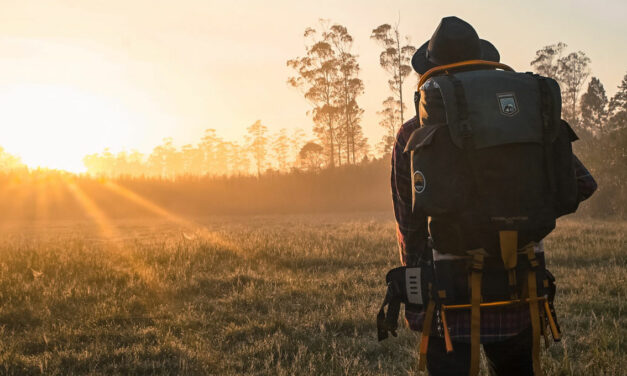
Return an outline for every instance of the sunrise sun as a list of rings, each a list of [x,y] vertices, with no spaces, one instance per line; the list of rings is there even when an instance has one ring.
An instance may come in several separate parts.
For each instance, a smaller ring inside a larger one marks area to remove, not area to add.
[[[33,84],[21,84],[2,88],[0,93],[0,139],[7,151],[20,157],[25,164],[32,168],[40,167],[58,169],[74,172],[81,172],[85,170],[82,159],[85,155],[103,150],[108,147],[115,150],[126,144],[131,139],[134,121],[131,114],[120,104],[109,98],[65,86]]]

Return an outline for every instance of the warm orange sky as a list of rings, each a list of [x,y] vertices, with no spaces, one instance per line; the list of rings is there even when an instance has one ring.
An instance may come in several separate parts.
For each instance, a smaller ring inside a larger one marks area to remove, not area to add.
[[[593,75],[598,76],[611,95],[627,70],[627,1],[528,1],[524,3],[511,1],[328,1],[302,2],[291,1],[129,0],[0,0],[0,146],[21,156],[26,163],[80,171],[82,156],[109,146],[115,151],[134,148],[147,152],[165,137],[172,136],[178,145],[197,141],[205,128],[215,128],[224,138],[236,140],[243,135],[246,127],[259,118],[272,130],[300,127],[309,132],[312,123],[305,113],[309,107],[300,94],[285,83],[290,73],[284,62],[305,52],[302,31],[322,17],[346,25],[354,38],[366,91],[359,103],[366,109],[362,127],[373,145],[382,137],[376,113],[387,95],[386,78],[378,63],[379,47],[369,39],[371,29],[383,23],[394,23],[400,15],[402,32],[410,35],[416,46],[428,39],[443,16],[456,15],[472,23],[481,37],[490,40],[499,48],[503,61],[522,71],[529,70],[529,62],[538,48],[559,41],[567,42],[569,50],[583,50],[591,58]]]

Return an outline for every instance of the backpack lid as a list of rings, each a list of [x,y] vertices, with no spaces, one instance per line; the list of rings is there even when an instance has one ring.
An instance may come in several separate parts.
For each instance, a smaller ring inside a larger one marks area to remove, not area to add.
[[[410,136],[405,147],[404,152],[409,152],[430,145],[432,142],[435,134],[438,129],[442,127],[446,126],[446,124],[436,124],[434,125],[429,125],[421,127],[413,131]]]
[[[457,147],[464,148],[465,139],[471,138],[473,147],[478,149],[513,143],[543,143],[546,134],[550,143],[556,139],[559,130],[558,126],[561,115],[561,98],[558,84],[554,80],[529,74],[494,70],[475,70],[441,76],[431,77],[424,86],[437,87],[442,95],[446,120],[452,140]],[[540,80],[545,80],[548,88],[543,100]],[[421,111],[442,111],[442,107],[432,109],[428,106],[421,107]],[[545,125],[545,115],[548,120]]]

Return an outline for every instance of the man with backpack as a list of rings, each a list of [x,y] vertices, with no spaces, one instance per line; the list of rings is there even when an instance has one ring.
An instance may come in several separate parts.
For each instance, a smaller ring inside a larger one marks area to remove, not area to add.
[[[399,303],[405,303],[405,315],[411,329],[422,331],[419,366],[433,375],[477,375],[479,368],[479,344],[483,345],[491,375],[540,375],[540,336],[547,340],[550,332],[556,341],[561,337],[553,305],[555,290],[554,277],[545,269],[542,239],[554,229],[556,218],[575,211],[579,203],[589,197],[596,188],[595,180],[572,153],[571,144],[577,137],[567,123],[560,118],[561,98],[558,85],[554,80],[536,75],[513,72],[508,66],[499,63],[499,53],[491,43],[480,39],[471,25],[456,17],[445,17],[431,38],[418,49],[412,59],[412,66],[421,77],[415,100],[417,115],[399,129],[393,152],[391,181],[402,267],[388,272],[388,294],[377,320],[380,341],[395,332]],[[389,305],[387,317],[383,311]]]

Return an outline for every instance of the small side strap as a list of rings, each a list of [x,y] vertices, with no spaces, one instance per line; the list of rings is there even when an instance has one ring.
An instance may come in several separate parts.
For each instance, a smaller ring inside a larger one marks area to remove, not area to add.
[[[376,321],[377,329],[377,337],[379,342],[384,340],[389,337],[388,336],[388,331],[386,327],[385,318],[385,306],[389,303],[387,302],[389,301],[385,300],[379,311],[377,315]]]
[[[422,336],[419,349],[419,362],[418,366],[419,370],[424,371],[426,368],[426,361],[429,337],[431,330],[432,323],[433,319],[433,315],[435,307],[435,303],[432,298],[428,303],[423,324]]]
[[[509,269],[508,272],[508,282],[510,294],[510,298],[513,300],[517,300],[519,298],[517,288],[517,281],[516,270],[515,268],[513,269]]]
[[[471,348],[470,367],[469,376],[477,376],[479,372],[480,346],[480,314],[481,292],[481,283],[484,258],[483,254],[479,253],[474,253],[473,258],[471,274],[471,316],[470,339]]]
[[[377,322],[377,333],[378,341],[382,341],[388,338],[388,332],[392,334],[395,338],[397,335],[398,317],[399,317],[401,301],[391,293],[393,291],[389,286],[385,299],[377,315],[376,324]],[[385,309],[388,305],[388,311],[386,316]]]
[[[541,335],[543,336],[545,344],[545,348],[548,349],[550,346],[551,342],[550,342],[548,333],[549,329],[547,314],[543,308],[541,310]]]
[[[418,118],[420,118],[420,113],[419,109],[421,97],[420,90],[418,87],[418,90],[414,92],[414,102],[416,114],[417,119]]]
[[[540,364],[540,316],[538,304],[536,276],[536,270],[538,263],[535,257],[534,247],[532,246],[526,248],[528,258],[532,268],[528,272],[527,279],[529,298],[529,307],[532,332],[532,359],[534,374],[536,376],[542,376],[543,374]]]
[[[399,267],[389,271],[386,277],[387,288],[384,300],[377,315],[377,337],[380,342],[388,337],[388,332],[397,337],[398,319],[400,311],[400,306],[402,302],[402,290],[398,283],[407,283],[404,281],[398,281],[401,275],[405,277],[407,268],[403,267]],[[386,305],[388,307],[386,315],[385,309]]]
[[[518,299],[516,271],[518,242],[518,231],[499,231],[499,236],[501,255],[505,268],[508,272],[508,281],[510,294],[510,298],[514,300]]]

